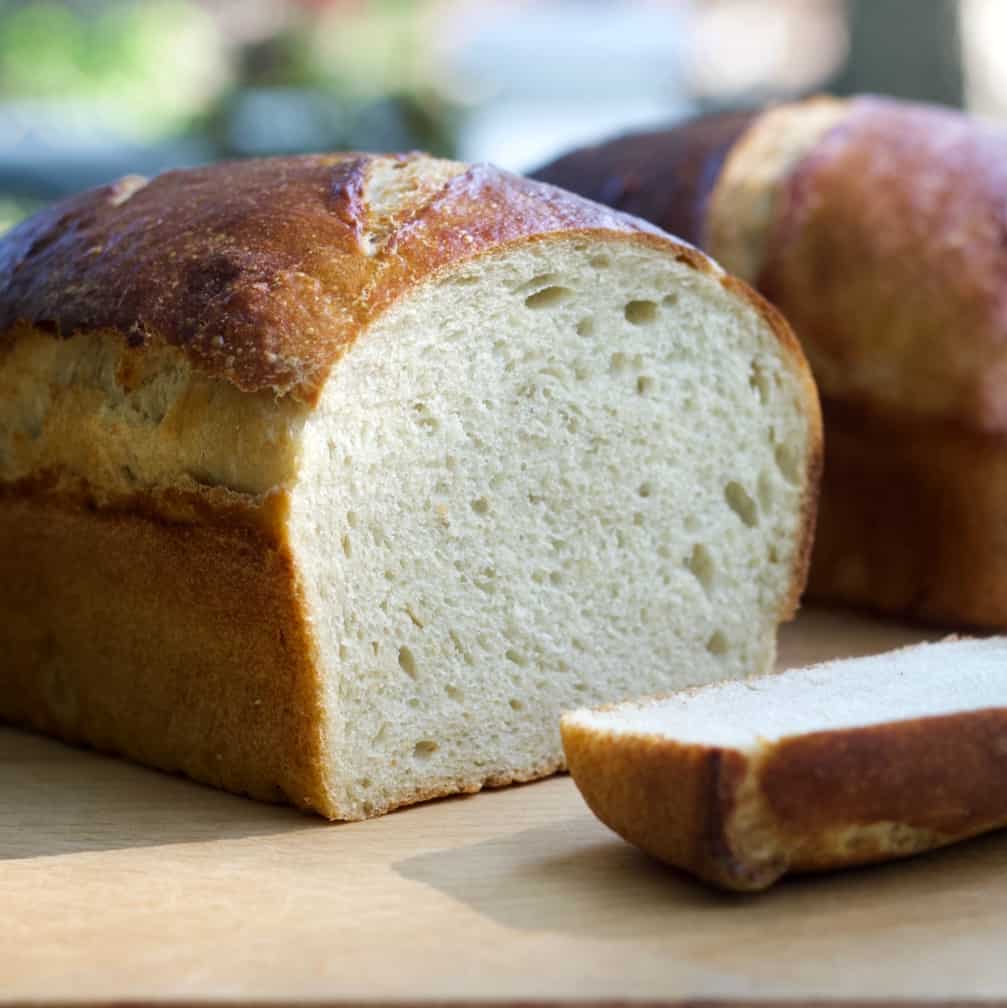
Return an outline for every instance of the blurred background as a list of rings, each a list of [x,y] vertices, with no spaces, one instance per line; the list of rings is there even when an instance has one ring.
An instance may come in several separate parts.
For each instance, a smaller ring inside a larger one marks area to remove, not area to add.
[[[658,125],[701,111],[820,91],[870,91],[963,106],[988,117],[1007,114],[1007,0],[413,0],[0,0],[0,231],[47,201],[128,173],[149,174],[217,159],[317,150],[425,150],[469,160],[488,160],[521,172],[572,146],[626,130]]]

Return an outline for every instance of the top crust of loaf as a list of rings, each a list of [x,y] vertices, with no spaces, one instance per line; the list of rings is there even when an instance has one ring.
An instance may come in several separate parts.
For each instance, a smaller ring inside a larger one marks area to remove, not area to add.
[[[559,233],[602,232],[664,245],[697,270],[716,269],[697,250],[670,241],[649,225],[546,186],[484,166],[466,166],[418,155],[386,156],[339,154],[239,162],[164,174],[148,182],[133,176],[54,205],[9,232],[0,242],[0,338],[9,342],[29,326],[66,338],[77,332],[116,333],[131,347],[178,346],[199,371],[249,392],[269,390],[314,405],[331,366],[377,313],[410,287],[441,269],[510,243]],[[774,318],[773,325],[785,341],[790,335]]]
[[[767,245],[780,200],[791,172],[823,136],[846,116],[850,107],[850,101],[823,96],[801,102],[776,106],[753,118],[751,125],[731,148],[710,197],[699,243],[730,271],[750,283],[756,284],[766,258]]]
[[[760,116],[752,110],[711,115],[690,120],[668,130],[627,135],[574,151],[537,170],[533,176],[655,223],[674,236],[698,246],[704,246],[708,203],[727,157]]]
[[[1007,132],[948,109],[863,96],[850,102],[848,113],[793,167],[766,237],[766,257],[753,281],[782,309],[799,334],[826,397],[860,405],[875,414],[935,419],[965,429],[997,435],[1007,429],[1007,397],[1002,393],[1007,366],[1007,293],[1002,282],[1007,268],[1004,203],[1007,192]]]

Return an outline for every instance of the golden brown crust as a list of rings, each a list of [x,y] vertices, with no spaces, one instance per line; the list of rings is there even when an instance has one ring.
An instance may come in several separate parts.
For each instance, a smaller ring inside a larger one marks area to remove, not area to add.
[[[1004,744],[1007,709],[987,709],[871,726],[852,730],[813,733],[780,741],[759,761],[758,772],[763,799],[780,832],[791,839],[791,870],[810,870],[871,861],[904,851],[893,848],[900,833],[932,839],[926,846],[936,846],[978,834],[1007,822],[1003,782],[1007,766],[1007,748]],[[837,830],[876,824],[890,825],[889,835],[875,842],[838,846]]]
[[[1007,190],[1007,133],[950,110],[874,98],[859,98],[850,104],[848,113],[798,165],[789,178],[767,246],[767,259],[758,280],[759,289],[783,310],[801,338],[824,395],[877,409],[888,408],[910,415],[940,417],[990,433],[1007,429],[1007,397],[1002,390],[1007,369],[1007,287],[1007,245],[1004,241],[1004,195]]]
[[[23,486],[0,492],[0,608],[4,613],[4,687],[0,692],[0,719],[133,758],[159,768],[182,772],[197,780],[260,798],[330,813],[323,777],[316,671],[295,574],[282,530],[283,500],[273,500],[269,511],[252,508],[234,495],[231,508],[190,498],[152,501],[148,507],[90,509],[76,492],[41,493]],[[185,520],[210,511],[212,522]],[[173,510],[180,520],[174,524],[161,516]]]
[[[814,733],[781,740],[751,752],[681,744],[654,736],[611,734],[565,718],[562,731],[571,773],[593,813],[623,837],[654,856],[720,887],[742,891],[764,889],[788,872],[822,871],[903,857],[945,845],[1007,825],[1007,806],[1001,786],[1007,769],[1007,709],[989,709],[866,727]]]
[[[391,219],[367,201],[367,183],[373,171],[411,165],[416,159],[340,154],[239,162],[164,174],[145,184],[105,186],[49,207],[6,234],[0,242],[0,331],[9,342],[19,322],[68,338],[76,332],[114,331],[131,346],[166,344],[182,348],[195,366],[246,391],[271,390],[313,403],[332,364],[377,312],[413,284],[445,266],[515,240],[557,231],[600,230],[639,234],[649,226],[548,187],[482,165],[440,174],[448,180],[435,195],[423,189],[408,213]]]
[[[684,745],[648,736],[616,736],[586,727],[571,717],[562,719],[562,738],[570,773],[593,813],[623,838],[656,857],[715,884],[734,889],[762,888],[776,879],[778,872],[776,863],[760,864],[740,851],[730,827],[747,769],[745,757],[738,752]]]

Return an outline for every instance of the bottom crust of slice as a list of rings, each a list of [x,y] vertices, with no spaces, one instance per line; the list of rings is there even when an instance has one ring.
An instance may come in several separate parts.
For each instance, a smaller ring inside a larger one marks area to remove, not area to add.
[[[766,889],[785,874],[825,871],[903,858],[1007,826],[1007,803],[1002,788],[1007,762],[1003,744],[1007,715],[1003,709],[990,709],[871,726],[797,735],[747,751],[680,743],[671,738],[588,727],[572,715],[563,720],[563,740],[573,778],[593,813],[620,836],[657,858],[726,890],[751,891]]]

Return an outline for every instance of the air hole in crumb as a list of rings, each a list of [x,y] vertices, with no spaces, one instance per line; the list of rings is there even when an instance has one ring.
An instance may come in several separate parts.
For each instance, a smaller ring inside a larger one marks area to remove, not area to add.
[[[347,523],[350,528],[356,528],[358,523],[358,519],[356,513],[353,511],[348,511],[346,517]]]
[[[448,684],[445,688],[446,695],[453,700],[460,702],[465,698],[462,690],[456,686]]]
[[[782,474],[787,481],[792,484],[797,484],[799,480],[798,462],[795,454],[788,446],[780,444],[776,448],[774,454],[776,464]]]
[[[348,650],[345,644],[340,644],[338,647],[338,656],[341,661],[345,661],[348,657]]]
[[[696,543],[693,548],[686,562],[686,566],[702,585],[708,592],[712,585],[715,573],[715,566],[711,553],[703,543]]]
[[[569,288],[558,286],[548,286],[525,298],[525,306],[533,310],[539,310],[553,307],[567,300],[573,293]]]
[[[644,515],[640,512],[636,512],[633,514],[632,521],[633,525],[638,527],[644,525]]]
[[[768,549],[768,560],[771,564],[775,564],[779,562],[779,553],[777,547],[774,545],[770,545]]]
[[[420,700],[416,697],[411,697],[407,702],[407,706],[412,709],[416,709],[420,707]]]
[[[471,507],[474,512],[481,515],[486,514],[489,510],[489,506],[488,501],[484,498],[473,499],[471,503]]]
[[[595,330],[595,319],[588,317],[579,321],[576,327],[576,334],[582,337],[587,337],[593,334]]]
[[[554,285],[560,278],[558,273],[548,273],[538,274],[534,276],[526,282],[513,289],[515,294],[532,294],[546,287]]]
[[[615,373],[619,373],[625,369],[626,363],[626,354],[619,352],[611,354],[609,368],[610,372]]]
[[[586,647],[583,641],[575,637],[571,639],[571,643],[575,650],[582,652],[586,652]]]
[[[741,484],[736,481],[731,481],[725,487],[724,493],[726,502],[731,509],[746,526],[755,527],[758,522],[757,508],[755,502]]]
[[[357,781],[358,786],[365,789],[371,787],[373,781],[369,778],[365,777],[361,778]]]
[[[657,316],[658,307],[655,302],[648,300],[634,300],[627,303],[624,311],[625,317],[632,325],[646,325],[654,322]]]
[[[662,304],[666,306],[672,306],[678,303],[679,299],[679,295],[673,292],[666,295],[662,298]]]
[[[608,268],[611,264],[611,259],[606,255],[595,255],[590,261],[591,266],[597,269],[603,269]]]
[[[417,679],[417,671],[415,659],[410,649],[405,646],[400,646],[398,653],[398,662],[403,671],[413,679]]]
[[[647,376],[640,376],[637,380],[636,386],[638,394],[642,396],[647,394],[652,390],[654,383],[653,379]]]
[[[424,760],[428,759],[438,750],[438,743],[432,740],[421,740],[414,745],[413,755],[415,759]]]
[[[553,586],[558,586],[562,584],[563,580],[562,574],[557,571],[552,571],[549,575],[549,580]]]
[[[760,473],[757,483],[757,494],[760,507],[765,514],[771,512],[773,501],[773,489],[772,482],[767,472],[764,471]]]
[[[769,383],[763,370],[759,364],[753,361],[750,372],[749,383],[750,387],[757,393],[760,401],[763,405],[767,404],[769,400]]]
[[[643,482],[638,489],[638,495],[642,498],[646,498],[650,497],[653,491],[652,485],[648,482]]]
[[[341,539],[341,544],[344,555],[348,558],[352,556],[352,546],[349,534],[344,534]]]
[[[522,711],[525,707],[524,703],[520,699],[512,698],[509,702],[509,706],[515,711]]]
[[[706,642],[706,648],[712,655],[724,655],[727,651],[728,647],[726,638],[722,632],[718,630],[713,633]]]
[[[373,803],[369,801],[365,801],[361,806],[363,813],[365,817],[370,817],[374,815],[375,811],[375,807]]]
[[[528,664],[526,656],[519,652],[513,649],[508,649],[505,653],[505,658],[518,666],[524,667]]]

